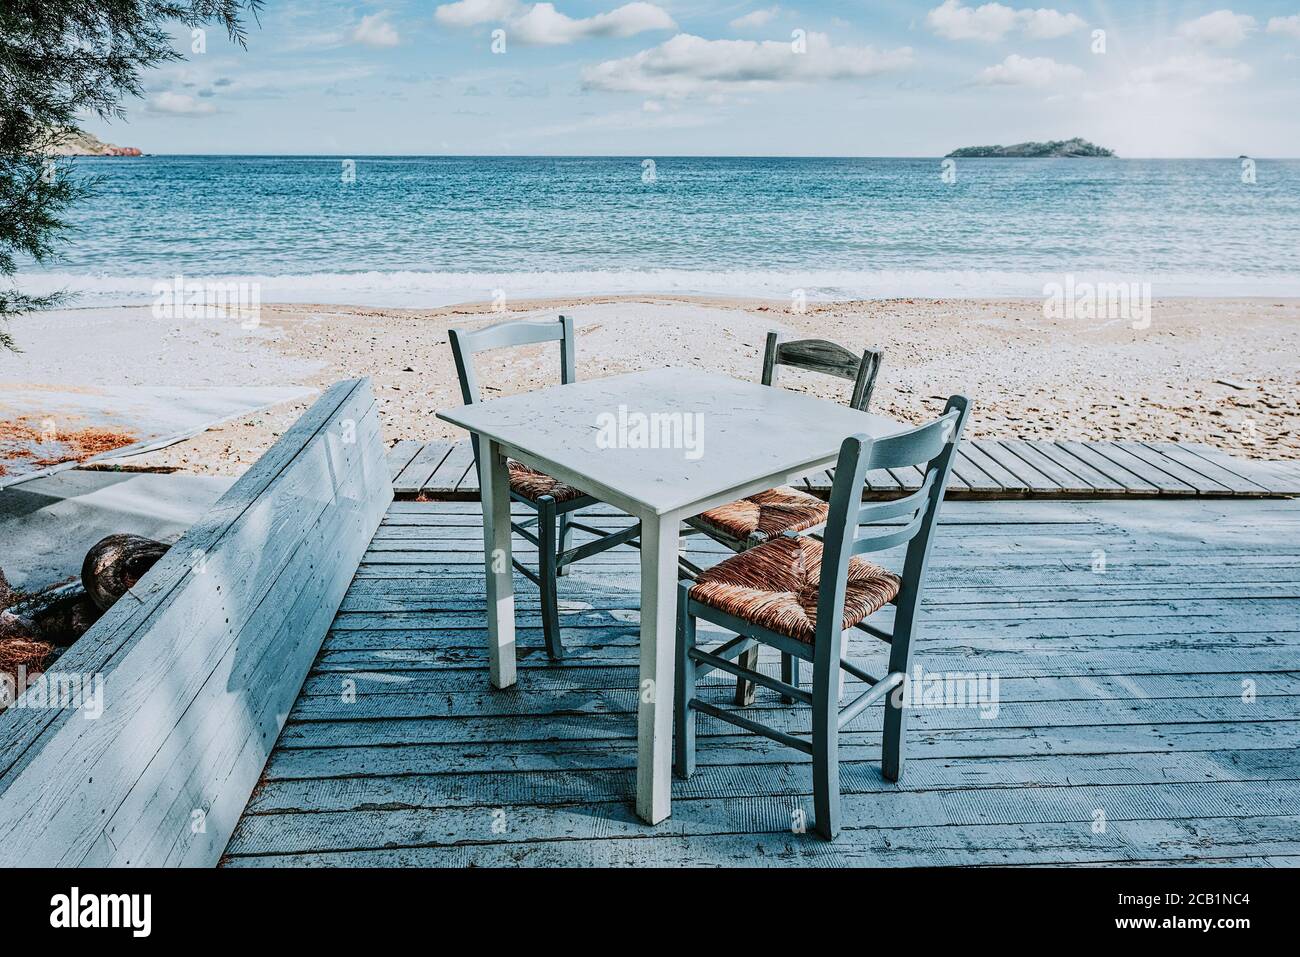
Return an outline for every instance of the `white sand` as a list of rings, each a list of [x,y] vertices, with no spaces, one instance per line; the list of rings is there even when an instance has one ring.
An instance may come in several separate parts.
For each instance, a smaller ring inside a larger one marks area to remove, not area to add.
[[[883,347],[886,356],[873,410],[917,423],[936,413],[949,393],[962,390],[976,401],[971,433],[977,437],[1176,440],[1204,442],[1238,454],[1264,459],[1300,458],[1300,300],[1169,299],[1155,302],[1150,329],[1135,330],[1126,322],[1046,320],[1038,300],[889,300],[818,306],[797,314],[786,303],[677,297],[587,297],[575,300],[519,303],[503,316],[482,305],[420,311],[328,306],[263,306],[262,327],[249,333],[232,320],[154,321],[147,308],[67,311],[17,320],[11,328],[26,354],[0,357],[0,379],[60,384],[238,384],[326,386],[335,379],[371,375],[389,440],[450,435],[455,431],[434,417],[436,410],[461,403],[445,330],[514,318],[542,318],[570,312],[577,322],[579,376],[588,378],[652,366],[693,365],[756,379],[766,331],[833,339],[853,348]],[[201,473],[238,474],[306,408],[300,401],[239,420],[135,462]],[[484,365],[480,378],[510,394],[556,381],[556,350],[536,347]],[[848,384],[789,375],[785,381],[838,397]]]

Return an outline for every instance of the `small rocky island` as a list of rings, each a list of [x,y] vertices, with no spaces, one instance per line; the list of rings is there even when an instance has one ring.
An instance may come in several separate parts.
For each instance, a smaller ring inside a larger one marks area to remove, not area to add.
[[[134,147],[123,147],[105,143],[92,134],[78,130],[73,130],[65,134],[52,145],[46,153],[53,156],[142,156],[141,150]]]
[[[959,148],[946,155],[952,158],[980,158],[997,157],[1020,158],[1066,158],[1093,157],[1108,158],[1116,156],[1113,151],[1077,137],[1069,140],[1041,142],[1028,142],[1007,146],[980,146]]]

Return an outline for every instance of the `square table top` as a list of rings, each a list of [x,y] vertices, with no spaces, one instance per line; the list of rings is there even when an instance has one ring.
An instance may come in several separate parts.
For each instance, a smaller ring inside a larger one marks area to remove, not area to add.
[[[503,444],[507,453],[601,499],[637,512],[667,515],[773,476],[807,474],[835,459],[844,438],[857,433],[879,438],[909,430],[911,426],[823,399],[697,369],[666,368],[582,381],[440,411],[437,417]]]

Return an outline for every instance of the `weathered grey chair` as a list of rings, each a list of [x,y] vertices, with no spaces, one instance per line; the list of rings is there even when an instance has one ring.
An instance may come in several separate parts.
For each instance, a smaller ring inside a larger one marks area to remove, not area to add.
[[[537,572],[514,559],[514,567],[540,587],[544,637],[550,657],[559,660],[563,655],[558,612],[557,580],[569,565],[616,546],[634,542],[639,535],[639,523],[612,534],[575,520],[572,513],[598,501],[584,492],[511,459],[508,464],[511,498],[538,511],[535,518],[510,523],[513,530],[538,548],[539,559]],[[562,384],[575,381],[574,329],[571,317],[562,316],[556,321],[509,321],[473,331],[450,329],[449,336],[464,402],[468,405],[480,400],[478,384],[472,361],[473,354],[494,349],[556,341],[560,346]],[[574,528],[594,534],[597,539],[575,548],[571,546]],[[471,437],[477,467],[481,467],[477,435]],[[527,530],[536,526],[536,536]]]
[[[788,534],[745,551],[703,572],[694,583],[682,583],[680,594],[675,719],[675,765],[678,775],[689,777],[695,765],[695,713],[701,712],[813,755],[815,830],[829,840],[839,831],[838,731],[873,702],[886,699],[882,767],[884,778],[897,781],[904,767],[904,712],[901,696],[890,692],[905,686],[920,599],[937,516],[967,413],[967,399],[953,395],[940,419],[901,435],[873,441],[865,436],[850,436],[841,446],[823,542],[810,535]],[[779,731],[695,698],[696,680],[714,670],[721,670],[778,692],[786,703],[797,701],[812,706],[812,741]],[[922,488],[900,500],[863,504],[861,498],[866,471],[913,466],[925,467]],[[887,673],[877,678],[842,658],[843,633],[854,626],[891,645]],[[788,659],[812,662],[812,692],[802,690],[787,664],[780,682],[735,660],[758,643],[777,648]],[[700,617],[736,633],[737,637],[707,651],[696,646],[696,622]],[[890,549],[907,543],[901,577],[857,556]],[[840,668],[866,683],[869,688],[841,709],[838,698]],[[892,632],[864,620],[890,602],[896,607]]]
[[[711,509],[686,521],[689,527],[739,552],[785,533],[802,531],[822,524],[827,518],[829,505],[812,494],[784,485]],[[868,349],[858,356],[834,342],[811,339],[779,343],[777,332],[768,332],[761,376],[762,385],[775,385],[779,369],[783,365],[849,380],[854,383],[848,406],[860,411],[868,410],[883,357],[880,351]],[[753,700],[754,685],[742,678],[737,678],[736,704],[748,704]],[[751,669],[757,666],[757,648],[741,663]],[[701,573],[699,568],[683,558],[682,567],[693,576]],[[786,669],[792,664],[783,657]]]

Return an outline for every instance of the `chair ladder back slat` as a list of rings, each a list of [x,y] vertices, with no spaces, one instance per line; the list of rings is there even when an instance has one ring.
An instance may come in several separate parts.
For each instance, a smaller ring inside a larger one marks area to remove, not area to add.
[[[878,440],[872,445],[869,469],[903,469],[913,466],[923,469],[945,452],[958,427],[960,415],[951,409],[937,419],[909,431]]]
[[[827,340],[807,339],[778,344],[776,362],[780,364],[846,379],[856,380],[860,372],[861,358],[839,344]]]
[[[854,381],[849,401],[850,407],[862,412],[868,409],[878,376],[883,356],[879,350],[866,349],[860,357],[841,345],[828,340],[814,339],[797,340],[781,343],[777,331],[767,333],[761,380],[763,385],[775,385],[780,365]]]
[[[911,517],[924,508],[931,484],[935,479],[932,474],[928,473],[921,487],[903,498],[890,501],[866,503],[859,511],[856,523],[860,526],[903,516]]]
[[[561,344],[561,382],[572,382],[575,374],[573,322],[571,317],[561,315],[558,320],[548,321],[516,320],[500,323],[478,330],[449,330],[449,337],[465,404],[479,401],[478,381],[474,370],[472,358],[475,354],[507,347],[529,345],[555,341]]]
[[[926,512],[920,511],[905,525],[892,531],[874,535],[860,536],[855,541],[852,548],[853,555],[887,550],[911,541],[923,527]]]

